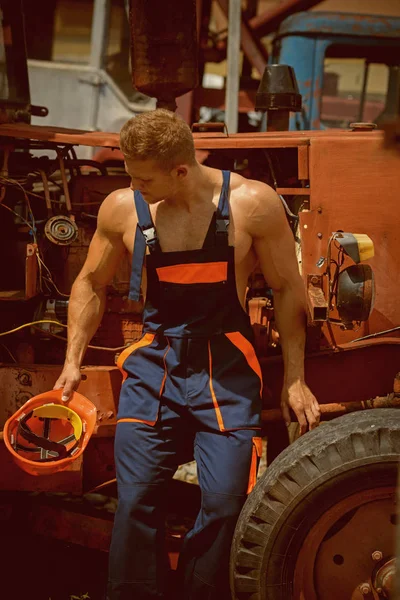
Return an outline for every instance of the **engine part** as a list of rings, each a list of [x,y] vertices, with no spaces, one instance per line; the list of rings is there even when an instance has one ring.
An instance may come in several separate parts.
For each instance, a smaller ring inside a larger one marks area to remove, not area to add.
[[[267,65],[264,71],[256,96],[256,110],[266,110],[268,115],[267,120],[267,131],[280,131],[289,129],[289,111],[296,112],[301,111],[302,105],[302,101],[293,67],[281,64],[283,65]]]
[[[341,272],[338,279],[337,306],[340,318],[345,325],[349,324],[353,321],[366,321],[370,314],[373,306],[375,293],[374,292],[374,281],[373,272],[370,266],[366,264],[360,264],[356,265],[352,265]]]
[[[69,245],[77,239],[78,235],[78,228],[74,220],[70,217],[59,215],[49,219],[46,223],[44,231],[47,238],[53,243],[59,245]]]

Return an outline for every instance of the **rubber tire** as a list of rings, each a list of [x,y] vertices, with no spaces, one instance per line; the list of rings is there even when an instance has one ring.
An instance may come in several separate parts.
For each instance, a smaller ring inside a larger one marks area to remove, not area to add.
[[[236,600],[292,600],[294,572],[298,553],[305,538],[311,528],[327,510],[345,498],[363,490],[392,486],[396,488],[397,471],[400,454],[400,409],[375,409],[349,414],[335,419],[304,435],[283,451],[260,478],[245,504],[240,515],[233,539],[230,565],[232,598]]]

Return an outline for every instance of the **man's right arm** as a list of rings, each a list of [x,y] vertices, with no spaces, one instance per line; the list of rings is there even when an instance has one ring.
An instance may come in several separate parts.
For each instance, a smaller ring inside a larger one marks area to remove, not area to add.
[[[68,400],[73,390],[77,388],[81,379],[80,367],[88,345],[99,325],[104,313],[106,297],[106,287],[110,284],[125,251],[121,219],[117,218],[120,190],[109,195],[103,203],[99,211],[96,231],[90,244],[86,261],[71,289],[68,312],[68,343],[64,368],[53,389],[63,389],[63,400]]]

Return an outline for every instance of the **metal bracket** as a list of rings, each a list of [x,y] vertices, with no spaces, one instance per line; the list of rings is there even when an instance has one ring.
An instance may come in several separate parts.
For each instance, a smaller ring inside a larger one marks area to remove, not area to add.
[[[320,322],[328,320],[328,303],[325,297],[323,289],[323,275],[307,275],[307,300],[309,315],[309,322]]]

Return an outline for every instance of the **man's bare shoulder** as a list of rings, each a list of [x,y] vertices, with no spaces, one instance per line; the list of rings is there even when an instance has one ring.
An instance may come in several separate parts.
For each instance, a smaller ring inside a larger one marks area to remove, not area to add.
[[[108,233],[121,234],[125,232],[127,225],[132,219],[136,219],[136,211],[133,199],[133,192],[129,187],[112,191],[104,200],[101,205],[98,215],[98,229]]]
[[[265,235],[266,228],[269,230],[279,225],[285,218],[281,200],[273,188],[266,184],[260,181],[247,179],[233,172],[231,179],[231,198],[230,200],[233,217],[237,219],[245,220],[246,224],[246,228],[253,237],[261,235]]]

